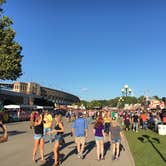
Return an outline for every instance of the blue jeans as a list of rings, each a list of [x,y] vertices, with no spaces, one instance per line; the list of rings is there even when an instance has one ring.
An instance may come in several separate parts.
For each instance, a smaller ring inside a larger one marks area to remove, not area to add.
[[[34,134],[34,138],[35,140],[39,140],[43,138],[43,135],[41,134]]]
[[[58,135],[57,133],[55,136],[55,142],[60,142],[62,139],[62,135],[60,134]]]
[[[43,132],[44,140],[46,140],[46,134],[49,132],[51,132],[51,128],[44,128],[44,134]],[[52,140],[52,135],[51,134],[47,135],[49,136],[49,141],[51,144]]]
[[[134,122],[133,125],[133,131],[138,131],[138,122]]]
[[[113,138],[112,140],[112,144],[119,143],[121,142],[121,139],[119,138]]]
[[[145,121],[143,121],[142,124],[143,129],[147,129],[147,122]]]

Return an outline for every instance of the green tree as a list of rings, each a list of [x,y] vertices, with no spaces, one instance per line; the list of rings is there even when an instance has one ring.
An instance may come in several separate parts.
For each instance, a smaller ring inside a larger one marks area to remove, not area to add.
[[[11,19],[8,17],[3,15],[3,13],[2,4],[5,3],[5,0],[0,0],[0,79],[5,80],[15,80],[22,75],[22,71],[21,66],[22,57],[21,53],[22,47],[14,40],[16,33],[11,27],[13,23]]]
[[[143,103],[145,99],[144,100],[145,97],[144,96],[140,96],[138,99],[138,103],[142,104]]]
[[[153,98],[157,100],[161,100],[161,98],[156,95],[157,96],[153,96]]]

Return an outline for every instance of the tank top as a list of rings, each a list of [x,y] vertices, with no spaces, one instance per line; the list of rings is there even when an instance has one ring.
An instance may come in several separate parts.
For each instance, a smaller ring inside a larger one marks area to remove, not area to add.
[[[59,124],[56,124],[54,128],[56,130],[60,130],[63,129],[59,127]],[[57,135],[63,134],[63,132],[57,132]]]
[[[43,123],[40,124],[34,127],[34,130],[35,134],[42,134],[43,136]]]

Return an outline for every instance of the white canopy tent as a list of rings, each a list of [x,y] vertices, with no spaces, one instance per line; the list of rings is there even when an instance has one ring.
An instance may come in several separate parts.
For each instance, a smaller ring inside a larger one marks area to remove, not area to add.
[[[5,105],[4,108],[7,109],[18,109],[22,107],[19,105]]]

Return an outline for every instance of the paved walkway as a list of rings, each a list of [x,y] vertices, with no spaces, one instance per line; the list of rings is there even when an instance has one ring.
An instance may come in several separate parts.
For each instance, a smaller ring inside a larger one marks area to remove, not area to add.
[[[94,138],[92,134],[92,125],[89,126],[89,135],[85,152],[85,156],[86,155],[84,160],[78,159],[75,153],[76,151],[74,142],[74,138],[69,135],[69,133],[71,129],[71,123],[65,122],[64,120],[65,130],[65,141],[66,143],[65,147],[61,147],[61,154],[63,154],[64,160],[64,162],[60,165],[65,166],[75,165],[82,166],[135,166],[134,161],[130,152],[129,147],[127,141],[124,146],[125,150],[126,151],[122,150],[121,153],[120,159],[116,161],[112,161],[111,159],[112,157],[111,152],[108,147],[109,147],[108,137],[107,140],[105,144],[106,150],[105,160],[103,161],[98,162],[96,159],[96,150],[95,145]],[[3,166],[8,166],[12,165],[19,166],[23,166],[40,165],[40,161],[37,162],[37,164],[32,163],[31,154],[32,154],[33,142],[33,133],[31,129],[29,129],[29,122],[18,122],[20,123],[16,123],[8,124],[9,135],[9,139],[8,142],[0,144],[0,165]],[[53,162],[52,156],[53,158],[52,150],[53,144],[46,143],[45,148],[45,157],[47,162],[42,166],[52,166]]]

